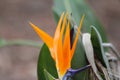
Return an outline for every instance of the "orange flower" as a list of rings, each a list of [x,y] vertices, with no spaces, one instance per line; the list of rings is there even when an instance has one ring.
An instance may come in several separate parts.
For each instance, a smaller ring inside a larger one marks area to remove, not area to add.
[[[82,17],[79,28],[78,29],[74,42],[72,46],[72,48],[70,48],[71,44],[70,43],[70,24],[69,19],[67,22],[67,18],[68,14],[66,13],[64,17],[64,13],[63,13],[60,18],[59,22],[57,26],[57,28],[55,32],[55,34],[53,38],[45,32],[38,28],[38,27],[31,23],[30,24],[32,27],[44,42],[45,42],[49,49],[52,57],[54,60],[56,64],[56,69],[57,67],[58,73],[60,78],[63,77],[66,72],[71,66],[71,62],[76,46],[76,45],[80,31],[79,31],[82,25],[82,23],[84,16]],[[64,30],[66,30],[65,32],[64,39],[63,37]]]

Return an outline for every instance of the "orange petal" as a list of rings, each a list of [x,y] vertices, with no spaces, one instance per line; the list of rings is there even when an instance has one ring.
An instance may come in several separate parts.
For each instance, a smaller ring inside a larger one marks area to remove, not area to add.
[[[62,69],[61,68],[64,62],[63,61],[63,56],[62,52],[63,54],[62,43],[61,45],[62,42],[59,38],[57,46],[57,50],[55,54],[56,54],[56,65],[58,68],[58,70],[60,73]]]
[[[70,22],[68,22],[65,35],[64,39],[63,50],[63,59],[64,59],[63,63],[64,63],[62,67],[62,72],[61,70],[62,74],[65,74],[66,72],[70,67],[70,62],[71,64],[70,57]]]
[[[50,36],[45,32],[40,29],[36,26],[34,24],[30,23],[30,24],[32,27],[36,32],[43,41],[47,44],[49,48],[53,47],[53,38]]]
[[[60,34],[62,37],[63,35],[65,26],[66,26],[67,19],[68,13],[66,13],[63,21],[62,28]]]
[[[80,32],[84,18],[84,15],[83,15],[81,20],[80,23],[79,27],[78,28],[74,42],[72,46],[71,53],[71,60],[74,53],[76,46],[77,42]]]
[[[54,46],[55,56],[56,66],[58,70],[61,66],[61,63],[60,63],[62,60],[62,41],[60,39],[60,29],[62,22],[62,18],[63,20],[64,13],[63,13],[60,18],[56,31],[54,37]]]
[[[62,21],[64,14],[63,12],[62,14],[59,21],[55,32],[54,39],[54,40],[58,40],[60,36],[60,30],[62,22]]]
[[[35,25],[30,22],[30,24],[32,27],[43,41],[44,41],[49,48],[50,50],[52,50],[53,46],[53,38],[50,36],[45,32],[40,29]],[[52,53],[51,54],[51,55],[54,59],[54,53],[51,51]]]
[[[79,34],[82,27],[83,22],[85,15],[83,15],[81,20],[80,21],[80,22],[78,29]]]
[[[62,45],[62,41],[64,30],[64,29],[66,25],[68,13],[66,13],[64,17],[64,18],[61,31],[60,32],[60,36],[58,44],[58,50],[57,50],[60,55],[62,56],[60,60],[59,58],[59,65],[60,75],[62,75],[65,71],[63,69],[64,62],[64,58],[63,55],[64,57]]]

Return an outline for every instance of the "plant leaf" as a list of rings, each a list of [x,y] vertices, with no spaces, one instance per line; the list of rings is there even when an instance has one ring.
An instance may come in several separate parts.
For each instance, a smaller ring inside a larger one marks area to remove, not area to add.
[[[44,72],[46,80],[55,80],[55,78],[48,72],[46,71],[48,70],[44,69]]]
[[[41,49],[39,57],[38,62],[37,68],[38,80],[46,80],[44,72],[44,68],[45,69],[51,74],[53,75],[51,76],[55,76],[53,77],[58,78],[57,71],[55,65],[55,63],[50,54],[48,47],[44,44]]]
[[[88,33],[84,33],[82,36],[82,40],[85,50],[88,61],[90,63],[93,70],[95,74],[99,80],[103,80],[101,76],[100,76],[98,72],[99,72],[96,66],[94,57],[94,53],[92,43],[90,37],[91,39],[91,35]]]
[[[92,42],[95,55],[97,55],[97,57],[99,60],[100,62],[101,60],[102,65],[108,69],[109,71],[110,69],[107,57],[106,57],[104,49],[102,45],[102,40],[100,35],[97,29],[93,26],[91,26],[91,40]]]

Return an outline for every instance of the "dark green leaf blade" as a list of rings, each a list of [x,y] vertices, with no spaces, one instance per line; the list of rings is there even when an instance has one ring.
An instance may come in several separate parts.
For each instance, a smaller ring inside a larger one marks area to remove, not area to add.
[[[91,26],[91,38],[94,50],[95,55],[97,55],[97,57],[101,62],[104,66],[104,67],[109,68],[109,64],[107,59],[107,55],[106,57],[104,49],[102,45],[102,40],[100,35],[97,29],[93,26]]]
[[[48,47],[44,44],[42,48],[41,49],[39,57],[38,62],[37,68],[38,80],[46,80],[44,72],[44,69],[46,69],[53,77],[58,78],[57,71],[55,65],[55,63],[50,54]]]

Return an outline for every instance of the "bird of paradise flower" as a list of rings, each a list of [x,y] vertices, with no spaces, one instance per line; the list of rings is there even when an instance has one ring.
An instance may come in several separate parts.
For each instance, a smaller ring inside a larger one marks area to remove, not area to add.
[[[31,23],[30,24],[32,27],[43,41],[45,42],[49,49],[52,57],[54,60],[56,64],[57,71],[59,76],[59,80],[60,78],[61,80],[67,71],[71,66],[71,61],[74,54],[74,53],[78,39],[81,27],[82,27],[82,23],[84,18],[84,15],[82,18],[80,22],[80,24],[77,31],[76,36],[74,40],[73,45],[70,43],[70,20],[67,19],[68,15],[68,13],[64,14],[63,12],[58,23],[55,33],[53,38],[45,32],[40,29],[35,25]],[[64,33],[65,30],[65,35]],[[64,34],[64,38],[63,36]],[[72,49],[71,47],[72,45]]]

